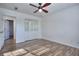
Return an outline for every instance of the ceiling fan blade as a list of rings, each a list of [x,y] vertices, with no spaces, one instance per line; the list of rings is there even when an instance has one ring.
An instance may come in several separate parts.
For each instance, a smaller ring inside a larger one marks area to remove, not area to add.
[[[46,13],[48,13],[48,11],[44,9],[41,9]]]
[[[31,6],[38,8],[38,7],[32,4],[28,4]]]
[[[42,7],[42,8],[50,5],[52,3],[45,3]]]
[[[33,12],[36,13],[38,10],[39,12],[39,9]]]

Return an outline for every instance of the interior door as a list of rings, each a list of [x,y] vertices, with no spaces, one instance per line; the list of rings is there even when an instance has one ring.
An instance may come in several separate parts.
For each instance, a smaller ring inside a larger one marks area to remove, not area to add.
[[[3,23],[3,19],[1,15],[0,18],[0,50],[4,43],[4,29],[3,26],[4,28]]]
[[[4,34],[5,32],[4,36],[5,34],[5,39],[8,39],[9,37],[9,21],[7,20],[5,20],[4,27]]]

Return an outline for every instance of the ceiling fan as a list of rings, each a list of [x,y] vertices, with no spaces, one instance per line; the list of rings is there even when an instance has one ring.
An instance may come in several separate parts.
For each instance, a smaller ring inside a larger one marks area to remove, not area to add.
[[[48,11],[43,8],[46,7],[50,5],[52,3],[45,3],[43,6],[42,3],[38,3],[39,6],[37,6],[33,4],[29,4],[29,5],[37,8],[37,10],[33,12],[35,13],[39,11],[39,12],[43,12],[42,11],[46,13],[48,13]]]

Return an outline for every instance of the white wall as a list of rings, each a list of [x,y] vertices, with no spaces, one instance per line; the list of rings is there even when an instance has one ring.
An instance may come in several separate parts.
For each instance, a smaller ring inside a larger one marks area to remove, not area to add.
[[[28,40],[30,38],[25,38],[24,23],[25,18],[26,19],[30,19],[39,20],[37,21],[41,22],[41,18],[36,17],[31,15],[24,14],[19,12],[8,10],[9,9],[0,8],[0,15],[5,16],[12,16],[17,18],[14,20],[16,22],[15,27],[16,25],[16,43],[22,42]],[[35,35],[36,35],[36,38],[40,38],[41,36],[41,30],[40,26],[39,25],[39,30],[38,31]],[[38,24],[40,25],[42,23]],[[27,32],[27,34],[28,34],[28,33]],[[1,41],[1,40],[0,39],[0,41]]]
[[[42,34],[43,38],[46,38],[48,40],[57,42],[68,45],[72,46],[77,47],[79,48],[79,6],[73,6],[73,7],[66,9],[63,10],[53,14],[48,16],[48,17],[43,18],[42,23]]]

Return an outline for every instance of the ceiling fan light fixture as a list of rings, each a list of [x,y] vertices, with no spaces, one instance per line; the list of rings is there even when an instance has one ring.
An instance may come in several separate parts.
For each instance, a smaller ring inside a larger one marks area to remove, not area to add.
[[[42,9],[39,9],[39,12],[42,12]]]
[[[48,6],[52,3],[46,3],[42,5],[42,3],[38,3],[39,5],[40,6],[33,5],[35,4],[31,4],[29,5],[37,8],[38,9],[34,11],[34,13],[39,12],[37,11],[42,12],[48,13],[47,6]]]

